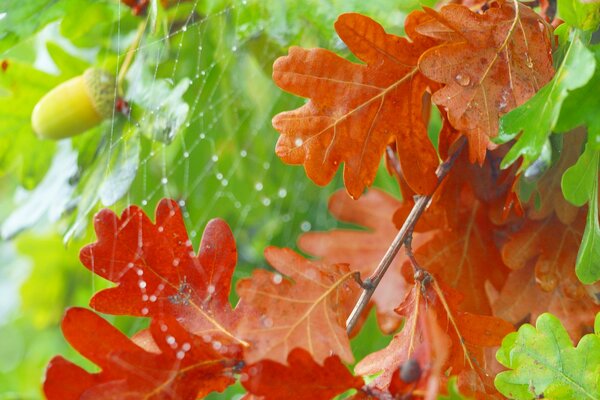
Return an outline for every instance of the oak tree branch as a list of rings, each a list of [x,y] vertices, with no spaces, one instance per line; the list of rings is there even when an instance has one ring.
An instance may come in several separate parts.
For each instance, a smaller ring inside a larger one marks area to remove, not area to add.
[[[466,139],[462,136],[458,142],[455,152],[444,162],[437,168],[436,175],[438,179],[436,187],[431,194],[424,196],[419,196],[405,221],[375,270],[371,276],[365,280],[362,293],[360,297],[349,316],[346,322],[346,326],[348,334],[353,330],[361,315],[380,282],[400,249],[404,244],[409,236],[412,232],[418,220],[427,207],[434,193],[448,174],[457,158],[460,154],[466,143]]]

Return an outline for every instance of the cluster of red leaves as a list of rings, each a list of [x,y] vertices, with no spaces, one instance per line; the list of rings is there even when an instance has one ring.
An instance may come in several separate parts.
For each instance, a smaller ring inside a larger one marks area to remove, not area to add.
[[[233,308],[229,300],[237,255],[233,235],[224,221],[212,220],[206,226],[198,254],[194,252],[176,201],[164,200],[157,207],[155,223],[134,205],[118,216],[106,209],[94,217],[98,241],[81,250],[81,262],[93,272],[117,285],[93,295],[90,306],[100,313],[150,318],[150,327],[128,338],[92,311],[76,308],[67,311],[62,327],[67,341],[101,370],[92,374],[58,356],[48,366],[44,389],[48,399],[192,399],[224,389],[238,379],[248,392],[247,399],[326,399],[354,388],[354,399],[435,399],[451,376],[457,376],[461,390],[478,398],[497,398],[492,379],[499,367],[493,357],[494,349],[514,327],[549,309],[563,319],[573,337],[588,328],[598,307],[588,302],[588,291],[573,276],[576,250],[583,229],[582,212],[569,209],[556,195],[557,178],[575,157],[566,151],[561,161],[538,183],[541,208],[515,203],[516,168],[499,173],[503,149],[495,149],[489,140],[497,134],[499,117],[528,99],[553,76],[549,28],[537,14],[519,3],[491,3],[489,10],[476,13],[463,5],[447,5],[438,12],[427,8],[406,17],[406,39],[389,34],[373,20],[357,14],[342,14],[335,26],[340,37],[364,64],[352,63],[326,50],[293,48],[274,64],[274,81],[284,89],[310,99],[302,108],[277,115],[272,122],[281,133],[276,152],[286,163],[303,164],[309,177],[321,185],[329,182],[343,162],[345,187],[355,201],[340,192],[331,197],[329,208],[339,220],[367,227],[367,231],[339,230],[303,234],[298,247],[320,261],[310,261],[288,249],[267,248],[264,255],[275,272],[257,268],[250,277],[237,281],[238,304]],[[354,362],[345,322],[358,297],[357,277],[370,276],[414,204],[413,195],[433,194],[429,205],[412,232],[410,254],[398,255],[372,299],[382,331],[395,335],[387,347],[358,361],[354,377],[343,364]],[[459,135],[467,136],[469,151],[457,159],[451,172],[440,186],[436,174],[439,158],[427,135],[430,103],[437,105],[444,120],[438,151],[446,159]],[[398,178],[405,202],[374,189],[358,199],[372,182],[383,154]],[[378,373],[376,380],[366,386],[361,376]]]
[[[333,393],[363,386],[362,379],[353,377],[340,361],[352,362],[352,357],[344,322],[356,298],[356,287],[346,264],[330,265],[308,261],[288,249],[268,248],[265,253],[272,266],[284,275],[257,269],[252,277],[238,281],[239,304],[233,309],[228,300],[237,255],[233,236],[226,222],[217,219],[209,222],[204,232],[198,256],[192,249],[177,202],[164,200],[157,206],[155,224],[136,206],[130,207],[119,217],[109,210],[102,211],[94,218],[98,242],[81,249],[81,262],[93,272],[117,284],[96,294],[91,301],[91,308],[107,314],[151,317],[151,326],[129,339],[93,312],[76,308],[68,311],[63,322],[63,331],[67,340],[83,355],[101,368],[99,373],[89,373],[60,357],[53,358],[48,367],[44,390],[48,399],[143,398],[193,399],[213,391],[221,391],[234,381],[236,374],[250,392],[268,398],[280,398],[269,371],[292,369],[284,376],[298,385],[297,398],[329,398]]]

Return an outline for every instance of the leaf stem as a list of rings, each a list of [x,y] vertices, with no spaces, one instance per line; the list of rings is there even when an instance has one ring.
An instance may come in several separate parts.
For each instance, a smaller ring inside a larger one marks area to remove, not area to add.
[[[372,275],[366,280],[370,284],[364,287],[360,297],[349,316],[346,322],[347,333],[349,333],[353,330],[361,315],[380,282],[400,249],[405,243],[410,236],[418,220],[427,207],[433,195],[447,175],[466,144],[466,140],[463,135],[458,141],[456,151],[449,158],[438,167],[436,174],[438,181],[432,193],[425,196],[419,196],[412,209],[398,233],[392,242]]]
[[[134,54],[138,49],[147,25],[147,19],[145,19],[139,23],[136,34],[133,41],[126,51],[125,58],[122,65],[118,75],[117,81],[117,85],[119,94],[123,93],[122,87],[125,76],[129,69],[133,60]]]

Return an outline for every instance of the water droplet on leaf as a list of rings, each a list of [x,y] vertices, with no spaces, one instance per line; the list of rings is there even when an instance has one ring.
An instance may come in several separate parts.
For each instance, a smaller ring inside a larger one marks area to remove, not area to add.
[[[455,76],[455,80],[459,85],[464,86],[468,86],[470,83],[470,78],[468,75],[459,73]]]

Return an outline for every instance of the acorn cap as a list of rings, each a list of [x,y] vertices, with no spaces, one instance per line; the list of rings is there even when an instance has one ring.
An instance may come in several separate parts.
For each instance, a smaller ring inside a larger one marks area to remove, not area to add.
[[[116,94],[115,76],[102,69],[94,68],[89,68],[84,72],[83,77],[85,85],[89,92],[92,103],[98,114],[105,118],[112,117],[114,108],[114,101]]]
[[[103,120],[112,116],[116,88],[114,76],[102,69],[90,68],[80,75],[62,83],[44,95],[36,105],[32,113],[32,128],[40,138],[57,140],[82,133],[96,126]]]

